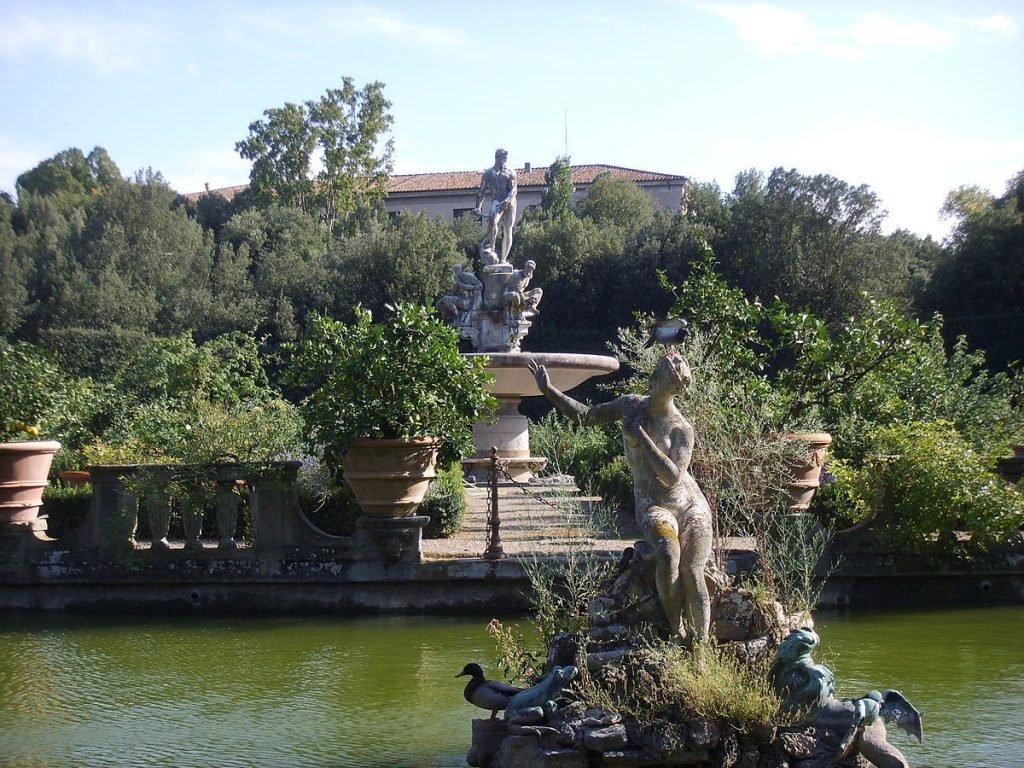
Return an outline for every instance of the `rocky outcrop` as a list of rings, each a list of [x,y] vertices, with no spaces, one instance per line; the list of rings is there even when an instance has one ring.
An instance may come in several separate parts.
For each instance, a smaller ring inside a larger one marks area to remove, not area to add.
[[[701,766],[707,768],[823,768],[870,765],[859,758],[839,763],[836,757],[839,735],[809,727],[740,729],[723,720],[710,720],[686,714],[685,701],[647,722],[606,709],[586,707],[570,689],[553,712],[525,727],[518,721],[473,721],[473,745],[466,761],[477,768],[639,768],[643,766]],[[645,541],[624,552],[615,576],[589,607],[591,628],[585,637],[569,634],[560,635],[550,644],[547,669],[571,664],[586,670],[592,681],[614,701],[641,675],[650,674],[644,654],[653,637],[667,638],[670,630],[658,604],[654,582],[654,557]],[[708,578],[713,601],[712,632],[719,644],[730,648],[741,658],[769,657],[792,628],[811,624],[808,614],[787,615],[778,603],[760,603],[750,591],[731,587],[725,578],[710,572]]]

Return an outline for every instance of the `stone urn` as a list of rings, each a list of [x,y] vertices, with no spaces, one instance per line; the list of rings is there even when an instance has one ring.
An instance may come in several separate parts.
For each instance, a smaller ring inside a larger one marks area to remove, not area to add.
[[[1012,483],[1020,483],[1022,476],[1024,476],[1024,444],[1016,444],[1012,446],[1013,456],[1007,457],[999,458],[997,462],[997,471],[1008,481]]]
[[[828,447],[832,441],[831,435],[824,432],[809,432],[805,433],[786,433],[785,438],[801,443],[807,447],[798,461],[794,462],[789,468],[790,481],[787,485],[790,501],[788,511],[792,514],[801,514],[807,511],[820,484],[820,475],[825,462]]]
[[[0,442],[0,524],[30,522],[37,519],[53,456],[62,445],[55,441]]]
[[[430,482],[435,476],[435,466],[441,441],[433,438],[417,438],[408,442],[396,439],[357,438],[349,444],[344,461],[344,474],[362,511],[369,517],[412,517],[422,501]]]

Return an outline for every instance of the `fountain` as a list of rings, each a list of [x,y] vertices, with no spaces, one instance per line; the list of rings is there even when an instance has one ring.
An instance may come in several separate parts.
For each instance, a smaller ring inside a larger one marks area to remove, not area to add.
[[[498,457],[508,460],[508,472],[516,481],[527,481],[546,464],[547,458],[530,456],[528,421],[518,410],[522,397],[539,395],[530,366],[531,360],[547,369],[553,384],[561,390],[572,389],[590,378],[617,371],[619,362],[611,356],[570,353],[530,353],[521,351],[520,346],[530,329],[543,293],[542,288],[529,288],[537,264],[527,260],[521,269],[515,269],[509,259],[515,214],[516,179],[514,170],[505,167],[506,152],[500,149],[495,152],[495,167],[485,170],[474,213],[487,221],[487,232],[480,246],[480,275],[465,270],[461,264],[454,265],[455,281],[452,290],[437,302],[437,308],[473,347],[472,355],[485,355],[490,359],[487,368],[495,379],[490,391],[499,401],[496,423],[477,423],[474,428],[474,455],[465,464],[469,469],[489,461],[492,447],[498,448]],[[483,213],[479,205],[488,194],[492,200],[489,213]]]

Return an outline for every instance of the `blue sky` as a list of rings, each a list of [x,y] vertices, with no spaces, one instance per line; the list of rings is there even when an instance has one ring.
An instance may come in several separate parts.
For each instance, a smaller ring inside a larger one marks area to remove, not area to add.
[[[889,213],[885,226],[941,237],[949,225],[938,214],[947,191],[971,183],[1002,194],[1006,180],[1024,167],[1024,2],[1014,0],[843,2],[702,2],[675,0],[486,3],[474,2],[328,2],[266,3],[236,0],[54,3],[0,0],[0,190],[12,192],[17,175],[65,148],[104,146],[126,175],[146,166],[159,171],[181,192],[246,182],[249,168],[233,149],[265,108],[316,98],[349,74],[360,84],[380,79],[393,105],[396,173],[480,169],[491,163],[495,146],[508,147],[511,165],[545,165],[567,149],[574,163],[604,163],[687,175],[731,190],[738,171],[783,166],[805,174],[826,173],[873,188]]]

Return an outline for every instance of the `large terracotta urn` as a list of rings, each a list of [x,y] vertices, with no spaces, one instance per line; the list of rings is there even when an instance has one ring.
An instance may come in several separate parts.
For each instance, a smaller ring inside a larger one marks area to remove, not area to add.
[[[824,432],[808,432],[804,433],[786,433],[785,438],[801,443],[806,446],[806,450],[798,461],[789,467],[790,481],[787,486],[790,498],[789,512],[796,514],[804,513],[809,507],[820,484],[820,475],[825,462],[828,447],[832,441],[831,435]]]
[[[42,500],[42,495],[47,483],[47,478],[54,454],[60,449],[61,443],[54,441],[0,442],[0,523],[11,523],[30,522],[37,519]]]
[[[350,443],[344,461],[344,473],[361,509],[368,517],[412,517],[422,501],[430,482],[435,476],[435,464],[442,441],[431,438],[418,438],[408,442],[395,439],[357,438]]]

